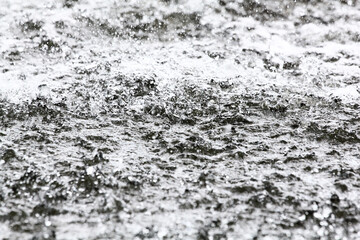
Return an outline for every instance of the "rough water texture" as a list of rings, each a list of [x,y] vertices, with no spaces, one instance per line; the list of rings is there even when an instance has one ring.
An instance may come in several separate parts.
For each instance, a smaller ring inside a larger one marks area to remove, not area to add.
[[[360,239],[360,4],[353,0],[273,0],[187,0],[110,1],[90,0],[0,0],[0,239],[235,239]]]

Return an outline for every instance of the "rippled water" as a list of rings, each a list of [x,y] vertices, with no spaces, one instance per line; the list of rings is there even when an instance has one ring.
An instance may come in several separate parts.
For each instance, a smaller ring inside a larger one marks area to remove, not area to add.
[[[0,239],[276,239],[360,239],[359,209],[360,205],[360,4],[355,1],[292,0],[203,0],[100,1],[96,0],[0,0]]]

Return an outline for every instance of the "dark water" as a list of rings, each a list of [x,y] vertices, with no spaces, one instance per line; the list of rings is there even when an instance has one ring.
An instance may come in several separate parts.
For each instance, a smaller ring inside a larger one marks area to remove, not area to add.
[[[355,1],[300,0],[296,1],[215,0],[195,1],[106,1],[88,0],[40,1],[0,0],[0,239],[282,239],[360,239],[360,27],[360,5]]]

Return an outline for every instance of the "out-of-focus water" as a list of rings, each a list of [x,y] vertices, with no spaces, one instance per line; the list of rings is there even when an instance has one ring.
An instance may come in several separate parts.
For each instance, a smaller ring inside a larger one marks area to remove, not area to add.
[[[191,0],[108,1],[86,0],[0,0],[0,239],[276,239],[360,239],[359,209],[360,205],[360,4],[355,1],[287,0],[280,1],[250,0]]]

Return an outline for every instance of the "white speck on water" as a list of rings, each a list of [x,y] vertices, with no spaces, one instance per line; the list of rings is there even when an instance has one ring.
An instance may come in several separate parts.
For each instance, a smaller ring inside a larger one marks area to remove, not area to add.
[[[52,225],[51,221],[47,220],[45,220],[45,223],[44,223],[46,227],[48,227]]]
[[[88,167],[87,166],[86,171],[87,175],[93,175],[95,172],[95,168],[92,166]]]

